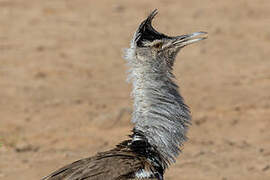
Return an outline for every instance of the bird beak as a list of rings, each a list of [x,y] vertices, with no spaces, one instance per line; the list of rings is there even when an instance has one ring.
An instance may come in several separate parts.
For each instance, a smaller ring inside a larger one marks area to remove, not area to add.
[[[207,39],[207,37],[208,33],[206,32],[195,32],[195,33],[183,35],[174,37],[173,40],[173,41],[172,45],[178,47],[183,47],[187,45],[192,44],[199,41],[206,39]]]

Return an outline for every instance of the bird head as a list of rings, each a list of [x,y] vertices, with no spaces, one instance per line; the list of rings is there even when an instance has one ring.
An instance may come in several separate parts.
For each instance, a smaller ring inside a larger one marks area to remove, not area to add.
[[[137,60],[141,63],[148,63],[152,64],[154,63],[161,64],[165,64],[167,67],[172,68],[176,56],[180,49],[188,45],[199,41],[207,38],[207,32],[196,32],[191,34],[187,34],[178,36],[169,36],[159,32],[154,29],[152,25],[152,19],[157,15],[157,10],[154,10],[140,25],[134,35],[131,45],[135,51],[135,55]]]

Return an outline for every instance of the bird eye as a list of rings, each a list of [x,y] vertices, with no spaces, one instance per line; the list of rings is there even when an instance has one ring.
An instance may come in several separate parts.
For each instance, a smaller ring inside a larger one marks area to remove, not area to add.
[[[154,45],[153,47],[157,49],[161,49],[162,47],[162,42],[159,42],[155,44]]]

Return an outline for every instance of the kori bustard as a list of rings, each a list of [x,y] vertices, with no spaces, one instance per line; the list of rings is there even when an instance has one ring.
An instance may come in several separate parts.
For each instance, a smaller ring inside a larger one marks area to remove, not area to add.
[[[186,139],[186,133],[191,120],[189,108],[184,102],[183,98],[180,94],[174,80],[174,76],[172,72],[175,58],[179,51],[185,46],[207,38],[207,33],[201,32],[177,36],[168,36],[155,30],[152,26],[152,21],[158,10],[154,10],[140,25],[134,35],[129,48],[125,51],[125,57],[130,67],[130,72],[129,77],[133,84],[134,111],[132,115],[132,121],[135,125],[129,139],[120,143],[113,149],[104,152],[98,153],[94,156],[79,160],[63,167],[49,175],[43,178],[43,180],[113,180],[140,179],[152,179],[163,180],[163,176],[166,169],[171,163],[175,162],[176,158],[180,152],[180,147]]]

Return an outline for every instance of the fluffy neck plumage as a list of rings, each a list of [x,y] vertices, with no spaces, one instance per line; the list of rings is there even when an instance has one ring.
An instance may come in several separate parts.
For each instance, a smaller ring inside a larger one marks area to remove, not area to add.
[[[156,66],[150,63],[149,64],[140,62],[136,58],[134,48],[127,49],[125,59],[127,59],[130,69],[130,74],[129,78],[133,83],[133,89],[132,93],[134,100],[134,111],[132,117],[132,122],[135,124],[134,131],[138,131],[143,134],[148,143],[156,149],[164,161],[165,167],[169,164],[174,162],[180,151],[179,148],[186,139],[186,135],[187,127],[190,122],[190,113],[181,96],[178,90],[178,87],[173,80],[174,77],[169,69],[163,68],[157,64]],[[134,141],[138,138],[136,135],[132,137]]]

